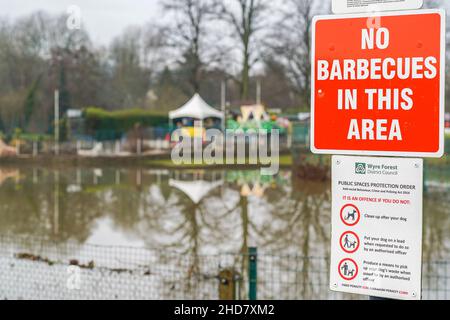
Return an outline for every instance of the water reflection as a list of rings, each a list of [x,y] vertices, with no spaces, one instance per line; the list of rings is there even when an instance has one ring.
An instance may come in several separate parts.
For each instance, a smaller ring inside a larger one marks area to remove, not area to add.
[[[298,178],[295,172],[285,171],[274,177],[261,177],[258,171],[180,171],[103,168],[70,168],[62,170],[53,170],[42,168],[0,169],[0,235],[18,236],[30,239],[34,237],[48,239],[64,249],[58,249],[58,259],[82,256],[85,244],[155,248],[161,252],[176,252],[179,256],[157,260],[175,268],[180,267],[179,255],[189,262],[182,265],[184,277],[190,279],[196,275],[211,275],[211,265],[205,266],[205,257],[228,253],[232,254],[225,264],[243,278],[248,270],[247,260],[243,256],[250,246],[257,247],[264,260],[263,254],[294,255],[314,258],[293,261],[289,259],[267,260],[267,264],[277,266],[277,272],[283,275],[285,284],[270,282],[272,269],[260,269],[266,280],[263,291],[267,299],[291,291],[291,298],[299,297],[316,298],[326,290],[330,234],[330,183],[305,181]],[[450,192],[443,181],[430,180],[424,204],[424,260],[449,259],[450,229]],[[17,252],[36,252],[37,242],[8,243]],[[196,281],[187,281],[180,292],[191,292]],[[240,282],[241,289],[245,290],[245,283]],[[40,254],[54,254],[40,250]],[[170,285],[180,286],[179,282]],[[223,260],[219,265],[225,267]]]

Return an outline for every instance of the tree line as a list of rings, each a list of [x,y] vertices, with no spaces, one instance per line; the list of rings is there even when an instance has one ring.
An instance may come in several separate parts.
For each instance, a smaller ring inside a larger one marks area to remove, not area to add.
[[[159,113],[164,113],[179,106],[197,91],[211,104],[219,107],[221,100],[221,85],[225,82],[227,90],[227,102],[231,108],[244,103],[254,103],[256,99],[257,83],[261,84],[262,102],[269,107],[281,109],[286,112],[308,111],[310,102],[310,82],[311,20],[314,15],[330,12],[330,1],[308,0],[159,0],[164,17],[140,26],[129,27],[105,46],[94,44],[85,28],[71,30],[66,24],[68,18],[66,14],[56,16],[40,11],[12,21],[0,17],[0,131],[11,134],[17,127],[28,132],[40,133],[51,132],[53,127],[53,90],[58,89],[60,93],[60,111],[62,116],[68,108],[81,109],[92,106],[110,110],[140,108]],[[438,2],[432,0],[431,6],[440,6]]]

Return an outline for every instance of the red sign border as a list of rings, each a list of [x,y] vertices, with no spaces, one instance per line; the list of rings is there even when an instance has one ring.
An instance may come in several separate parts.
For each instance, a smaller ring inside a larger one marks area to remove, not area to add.
[[[312,23],[312,36],[311,59],[311,117],[310,140],[310,149],[313,154],[355,155],[380,156],[414,157],[425,158],[439,158],[443,157],[445,150],[445,89],[446,67],[446,14],[444,9],[423,9],[421,10],[389,11],[388,12],[366,13],[331,15],[314,16]],[[435,152],[395,151],[386,151],[380,150],[376,151],[358,150],[342,150],[320,149],[315,147],[314,131],[315,115],[314,111],[315,101],[315,51],[316,25],[318,21],[325,20],[350,19],[357,18],[368,18],[388,16],[418,15],[421,14],[439,14],[441,17],[441,49],[440,62],[441,66],[440,73],[440,111],[439,150]]]

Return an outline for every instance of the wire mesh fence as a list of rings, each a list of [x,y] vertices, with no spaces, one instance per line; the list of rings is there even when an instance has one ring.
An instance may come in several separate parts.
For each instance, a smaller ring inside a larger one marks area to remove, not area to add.
[[[287,300],[318,299],[364,299],[368,297],[331,292],[328,287],[329,259],[325,257],[304,257],[297,255],[288,255],[259,253],[254,256],[250,253],[240,254],[224,254],[204,255],[193,252],[172,252],[168,250],[110,246],[98,246],[66,242],[62,244],[46,239],[4,236],[0,236],[0,299],[187,299],[224,299],[228,300],[256,298],[266,300],[276,299]],[[450,299],[449,261],[432,261],[423,263],[423,299]]]

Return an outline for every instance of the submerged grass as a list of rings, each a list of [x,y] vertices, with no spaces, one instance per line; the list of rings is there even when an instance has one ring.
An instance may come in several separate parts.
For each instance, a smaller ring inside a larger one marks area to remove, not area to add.
[[[145,161],[145,165],[157,167],[158,166],[168,168],[178,168],[176,169],[185,168],[197,168],[220,167],[228,167],[251,166],[258,166],[256,167],[267,166],[259,163],[257,164],[249,164],[249,158],[245,158],[245,164],[241,163],[242,164],[238,163],[238,159],[234,159],[234,164],[208,164],[204,162],[196,164],[192,163],[184,164],[176,164],[170,159],[153,159]],[[293,158],[291,154],[284,154],[279,157],[277,162],[281,167],[285,167],[292,166],[294,162],[293,163]],[[239,162],[244,162],[243,160]],[[270,160],[270,158],[267,159]]]

